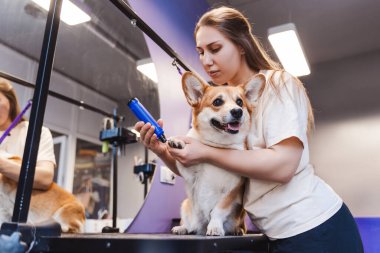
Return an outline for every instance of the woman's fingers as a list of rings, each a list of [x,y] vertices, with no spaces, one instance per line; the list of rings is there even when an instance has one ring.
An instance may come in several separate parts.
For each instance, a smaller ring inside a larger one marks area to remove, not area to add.
[[[135,130],[139,132],[140,132],[141,128],[143,127],[145,123],[142,121],[140,121],[136,123],[134,127]]]
[[[145,141],[146,137],[146,135],[151,126],[151,125],[152,124],[149,123],[145,124],[141,127],[140,132],[140,136],[142,141]]]
[[[154,129],[156,129],[152,126],[150,126],[150,127],[147,131],[144,139],[144,143],[147,145],[148,145],[152,143],[152,138],[155,134],[154,133]]]
[[[158,140],[157,137],[155,133],[155,127],[150,123],[145,123],[142,121],[140,121],[135,124],[134,129],[140,133],[140,142],[142,143],[149,148],[153,148],[159,144],[157,144]],[[163,127],[163,121],[164,120],[160,119],[156,122],[158,123],[160,127]]]
[[[161,119],[160,118],[157,122],[160,127],[163,128],[163,120]]]
[[[140,139],[142,143],[148,147],[150,147],[155,144],[156,144],[157,137],[154,131],[155,131],[155,127],[153,126],[149,123],[148,123],[144,125],[143,125],[140,130]]]

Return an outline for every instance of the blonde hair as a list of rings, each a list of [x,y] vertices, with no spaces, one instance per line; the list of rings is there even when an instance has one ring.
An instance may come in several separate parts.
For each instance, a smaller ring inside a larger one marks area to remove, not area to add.
[[[19,115],[21,111],[18,101],[15,91],[13,87],[9,81],[5,79],[0,77],[0,91],[8,100],[10,105],[9,112],[9,117],[11,120],[12,121]],[[19,121],[25,121],[25,118],[23,116],[22,119]]]
[[[260,42],[252,33],[252,26],[246,17],[236,9],[224,6],[215,8],[203,14],[195,26],[194,35],[195,38],[200,27],[205,26],[209,26],[215,28],[236,45],[241,47],[244,51],[245,59],[249,68],[257,72],[261,70],[274,70],[282,72],[281,76],[283,81],[283,78],[284,71],[279,64],[270,58],[270,57],[264,49]],[[297,78],[293,77],[296,81],[295,83],[306,96],[308,105],[308,132],[314,129],[314,117],[311,104],[305,88],[301,81]],[[274,84],[273,73],[268,82],[273,88],[276,93],[279,94],[279,86]]]

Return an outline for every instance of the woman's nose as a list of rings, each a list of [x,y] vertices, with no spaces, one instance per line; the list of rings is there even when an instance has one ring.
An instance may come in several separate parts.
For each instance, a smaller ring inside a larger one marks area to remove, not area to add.
[[[207,65],[209,66],[213,64],[213,60],[211,55],[209,53],[205,52],[203,56],[202,62],[203,60],[203,65]]]

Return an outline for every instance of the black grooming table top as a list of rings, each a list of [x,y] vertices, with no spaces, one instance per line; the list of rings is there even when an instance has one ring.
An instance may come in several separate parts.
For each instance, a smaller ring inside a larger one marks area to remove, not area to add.
[[[63,234],[58,237],[51,237],[43,236],[39,237],[36,244],[31,252],[62,253],[142,253],[195,253],[239,251],[252,252],[267,252],[267,238],[260,234],[252,234],[241,236],[208,237],[204,236],[188,235],[154,234],[131,234],[117,233],[115,234]]]

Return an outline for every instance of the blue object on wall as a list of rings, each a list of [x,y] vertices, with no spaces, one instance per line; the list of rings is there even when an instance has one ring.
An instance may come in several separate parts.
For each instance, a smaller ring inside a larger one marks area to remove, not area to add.
[[[380,218],[372,217],[358,217],[356,218],[355,219],[357,224],[361,235],[364,247],[364,252],[369,253],[379,253],[380,251]]]

